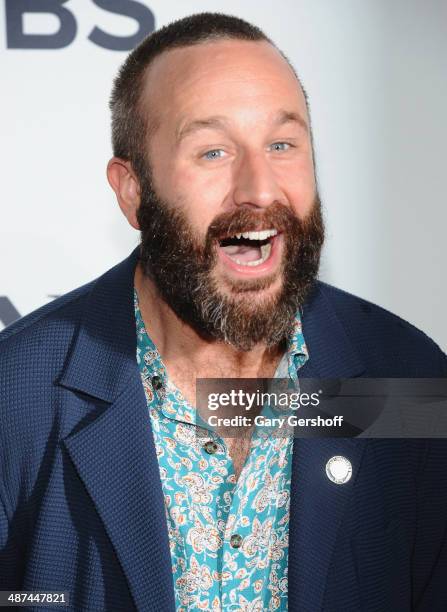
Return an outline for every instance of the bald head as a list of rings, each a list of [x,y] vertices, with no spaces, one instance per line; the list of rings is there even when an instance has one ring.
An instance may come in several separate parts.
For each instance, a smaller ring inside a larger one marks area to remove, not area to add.
[[[285,109],[278,121],[283,120],[297,121],[305,130],[310,130],[306,99],[303,89],[290,65],[276,47],[268,41],[249,41],[233,39],[219,39],[192,46],[176,48],[165,52],[155,58],[146,71],[140,101],[140,112],[148,118],[151,136],[163,122],[175,126],[176,137],[180,139],[190,135],[195,130],[218,126],[220,117],[221,125],[225,123],[225,110],[235,105],[237,95],[242,98],[246,107],[263,104],[274,95],[290,100],[290,110]]]
[[[114,156],[131,161],[137,172],[142,162],[148,134],[157,124],[157,118],[153,112],[150,103],[151,98],[149,94],[156,94],[163,84],[161,80],[153,79],[149,89],[148,84],[150,72],[157,76],[156,60],[172,51],[188,48],[192,51],[194,47],[220,41],[237,43],[242,42],[259,42],[268,43],[284,61],[298,80],[293,68],[283,54],[275,48],[272,42],[259,28],[239,18],[219,13],[199,13],[173,22],[156,31],[145,39],[131,52],[122,66],[115,80],[110,101],[110,106],[112,113],[112,142]],[[183,68],[187,63],[187,54],[173,55],[181,61]],[[307,107],[306,94],[301,86],[301,91]],[[175,70],[174,64],[169,61],[170,69]]]

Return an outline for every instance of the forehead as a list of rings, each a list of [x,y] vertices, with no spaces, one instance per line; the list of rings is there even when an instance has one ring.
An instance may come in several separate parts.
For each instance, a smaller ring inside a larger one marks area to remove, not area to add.
[[[158,121],[174,121],[180,116],[189,116],[205,112],[209,114],[231,113],[236,109],[247,109],[251,114],[256,109],[274,112],[278,105],[298,111],[303,117],[307,117],[305,99],[300,85],[290,66],[275,47],[266,41],[245,41],[226,39],[171,50],[162,54],[155,59],[147,70],[141,102],[143,113],[146,108],[152,117],[156,116]]]

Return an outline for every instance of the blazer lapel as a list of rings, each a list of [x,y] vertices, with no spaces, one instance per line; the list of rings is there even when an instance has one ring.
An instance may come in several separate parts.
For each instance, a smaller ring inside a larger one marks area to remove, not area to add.
[[[353,438],[296,438],[294,444],[292,471],[289,543],[289,609],[294,610],[322,610],[327,577],[340,525],[355,483],[366,441]],[[318,283],[312,296],[304,308],[302,319],[304,336],[309,353],[309,360],[299,371],[299,377],[318,379],[350,378],[362,375],[366,369],[348,338],[329,301],[324,292],[324,285]],[[335,455],[342,455],[351,462],[353,470],[351,479],[346,484],[335,484],[326,476],[326,462]]]
[[[97,280],[91,292],[75,342],[59,382],[63,387],[79,393],[70,393],[67,401],[68,409],[83,401],[90,409],[90,415],[85,417],[64,440],[64,444],[78,473],[90,495],[115,550],[126,577],[137,609],[141,611],[150,611],[156,606],[161,611],[173,610],[174,604],[170,551],[167,531],[165,510],[157,460],[145,397],[136,360],[136,336],[133,303],[133,284],[137,253],[137,248],[129,258]]]

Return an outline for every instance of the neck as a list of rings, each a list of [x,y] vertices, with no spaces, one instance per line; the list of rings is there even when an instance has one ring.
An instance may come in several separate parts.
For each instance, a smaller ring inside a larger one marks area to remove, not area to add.
[[[262,377],[273,377],[277,365],[285,348],[282,344],[271,348],[262,343],[257,344],[249,351],[241,351],[221,341],[204,339],[190,326],[181,320],[164,300],[160,296],[153,282],[143,272],[138,262],[134,280],[139,299],[140,310],[147,332],[156,346],[167,368],[172,364],[182,367],[197,377],[239,377],[243,378]]]

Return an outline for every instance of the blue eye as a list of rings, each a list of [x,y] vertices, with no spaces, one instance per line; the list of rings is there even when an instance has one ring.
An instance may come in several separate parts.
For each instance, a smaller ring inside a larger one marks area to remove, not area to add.
[[[269,146],[275,151],[285,151],[289,149],[292,145],[290,143],[284,142],[276,142]]]
[[[222,157],[221,153],[223,153],[223,150],[221,149],[213,149],[215,150],[211,150],[205,153],[203,156],[205,159],[210,160],[218,159]]]

